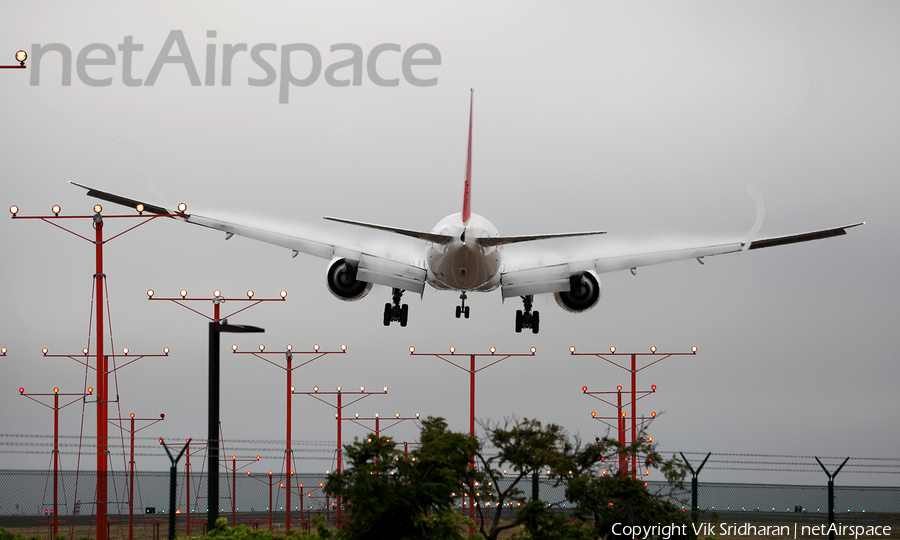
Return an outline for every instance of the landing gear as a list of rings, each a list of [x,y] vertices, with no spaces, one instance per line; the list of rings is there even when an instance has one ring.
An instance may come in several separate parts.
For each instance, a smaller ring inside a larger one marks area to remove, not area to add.
[[[524,306],[524,310],[517,310],[515,318],[515,330],[517,333],[521,333],[523,328],[531,328],[533,334],[537,334],[539,331],[539,325],[540,321],[539,312],[537,311],[532,312],[532,295],[522,296]]]
[[[408,317],[408,304],[400,304],[401,299],[404,291],[397,288],[392,288],[392,303],[386,303],[384,308],[383,321],[384,326],[389,326],[393,322],[399,322],[401,327],[405,327],[407,325]]]
[[[470,312],[469,306],[465,306],[465,301],[467,297],[466,293],[463,291],[460,295],[461,305],[456,307],[455,314],[456,312],[456,318],[460,318],[462,314],[467,320],[469,318]]]

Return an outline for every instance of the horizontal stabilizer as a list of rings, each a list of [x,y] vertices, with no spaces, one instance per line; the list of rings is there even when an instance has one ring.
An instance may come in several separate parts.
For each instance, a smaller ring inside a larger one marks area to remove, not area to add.
[[[593,232],[561,233],[553,234],[532,235],[505,237],[479,238],[475,241],[481,246],[488,247],[524,242],[549,239],[575,237],[594,235],[606,234],[606,231],[595,231]]]
[[[454,237],[443,235],[423,232],[380,225],[361,222],[331,217],[324,217],[324,219],[337,222],[395,233],[443,245],[451,241]]]

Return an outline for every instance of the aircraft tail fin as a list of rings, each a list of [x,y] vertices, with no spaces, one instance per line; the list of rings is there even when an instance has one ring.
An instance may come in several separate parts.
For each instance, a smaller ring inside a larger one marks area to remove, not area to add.
[[[474,93],[474,89],[470,90],[470,111],[466,166],[465,173],[464,196],[462,212],[462,221],[465,226],[468,222],[471,215],[471,182],[472,160],[472,126]]]

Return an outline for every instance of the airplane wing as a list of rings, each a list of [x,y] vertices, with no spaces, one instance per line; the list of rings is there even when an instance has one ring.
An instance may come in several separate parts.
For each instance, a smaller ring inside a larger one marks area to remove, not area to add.
[[[339,258],[350,260],[356,264],[359,278],[366,282],[393,287],[420,294],[424,292],[426,273],[424,267],[411,263],[407,260],[399,260],[368,253],[358,247],[341,242],[331,242],[306,238],[193,214],[182,213],[159,206],[85,186],[74,182],[69,182],[86,190],[88,196],[132,208],[143,205],[143,211],[153,214],[170,216],[178,220],[216,230],[226,233],[226,240],[236,235],[291,249],[294,256],[302,253],[329,260]]]
[[[604,273],[627,269],[634,271],[639,267],[695,258],[702,264],[703,257],[764,248],[846,235],[848,229],[865,224],[865,221],[844,226],[791,235],[763,239],[752,241],[748,247],[740,242],[643,253],[586,259],[543,266],[520,269],[502,273],[501,278],[502,298],[507,298],[526,295],[570,291],[570,277],[581,272],[590,271],[597,273]]]

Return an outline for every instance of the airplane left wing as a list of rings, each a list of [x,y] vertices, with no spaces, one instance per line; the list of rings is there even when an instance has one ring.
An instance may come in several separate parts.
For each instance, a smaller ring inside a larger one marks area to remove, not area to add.
[[[789,244],[846,235],[848,229],[866,224],[862,222],[844,226],[791,235],[763,239],[752,241],[748,247],[742,242],[652,252],[581,260],[504,272],[501,276],[502,298],[507,298],[535,294],[565,292],[570,290],[570,277],[586,271],[604,273],[647,266],[682,260],[697,259],[700,263],[704,257]]]
[[[370,283],[400,288],[414,293],[423,294],[425,285],[426,273],[425,269],[406,260],[399,260],[368,253],[358,247],[344,243],[310,239],[202,216],[179,212],[75,183],[69,182],[88,191],[87,195],[96,198],[132,208],[142,203],[144,212],[160,215],[172,215],[174,219],[216,230],[226,233],[226,239],[236,235],[290,249],[295,257],[299,252],[329,260],[339,258],[353,261],[359,279]]]

